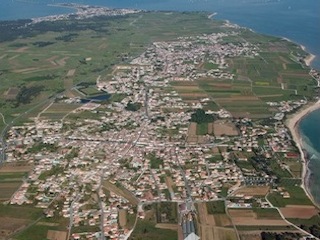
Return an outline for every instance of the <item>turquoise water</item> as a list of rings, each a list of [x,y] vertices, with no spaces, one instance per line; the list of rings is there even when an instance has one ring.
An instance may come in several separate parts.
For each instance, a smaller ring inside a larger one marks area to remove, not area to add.
[[[167,10],[190,11],[202,11],[217,12],[216,18],[223,19],[227,19],[242,26],[249,27],[256,31],[267,34],[289,38],[295,42],[306,46],[308,51],[317,56],[316,60],[313,62],[312,66],[320,70],[320,16],[319,12],[320,6],[320,0],[160,0],[63,0],[59,1],[51,0],[0,0],[0,20],[26,18],[71,12],[67,9],[47,6],[48,3],[63,2],[70,2],[106,6],[116,8],[136,8],[148,10]]]
[[[299,125],[299,129],[301,133],[304,143],[304,148],[308,151],[309,155],[310,162],[309,163],[309,167],[311,171],[310,182],[311,192],[317,202],[320,203],[320,176],[319,172],[320,168],[320,110],[316,110],[305,117],[301,121]]]

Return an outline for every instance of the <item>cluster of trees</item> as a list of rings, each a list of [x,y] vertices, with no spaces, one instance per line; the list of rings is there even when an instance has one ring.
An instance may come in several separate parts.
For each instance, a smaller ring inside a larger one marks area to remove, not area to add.
[[[131,111],[138,111],[142,106],[142,104],[138,102],[134,102],[130,101],[126,104],[128,105],[125,107],[126,110]]]
[[[1,21],[0,24],[0,33],[1,31],[0,38],[0,42],[16,40],[19,36],[31,36],[30,31],[31,33],[30,29],[25,28],[24,25],[31,22],[31,20],[18,20],[16,21]]]
[[[27,149],[27,153],[37,153],[43,151],[56,152],[58,150],[58,146],[55,144],[51,144],[39,142],[40,143],[38,143]]]
[[[76,33],[71,33],[61,36],[54,38],[59,41],[70,42],[74,40],[74,38],[75,38],[80,35]]]
[[[320,226],[318,225],[310,225],[312,226],[301,225],[300,227],[304,230],[311,233],[313,235],[318,238],[320,238]]]
[[[202,109],[197,109],[191,116],[191,120],[189,121],[194,122],[195,122],[199,124],[204,123],[206,123],[213,122],[215,119],[214,115],[210,114],[206,114],[204,110]]]
[[[44,47],[54,44],[54,42],[48,41],[39,41],[32,43],[34,46],[40,47]]]
[[[291,240],[300,239],[302,237],[301,234],[297,233],[286,232],[282,233],[264,232],[262,232],[261,235],[261,239],[264,240]]]
[[[20,91],[17,96],[16,99],[16,107],[20,105],[21,104],[25,104],[30,103],[32,99],[38,95],[44,88],[44,86],[34,86],[28,87],[25,86],[21,87]]]
[[[11,41],[21,38],[33,37],[39,34],[49,32],[74,32],[79,31],[92,30],[98,33],[102,32],[106,33],[110,23],[105,20],[112,19],[118,19],[127,18],[127,16],[99,16],[94,18],[79,20],[71,20],[53,21],[45,21],[28,26],[26,25],[32,22],[32,21],[28,19],[27,20],[7,21],[0,21],[0,42]],[[65,35],[56,40],[71,41],[76,35],[72,33],[71,34]]]
[[[177,223],[178,219],[177,218],[177,203],[171,202],[160,202],[162,203],[157,203],[157,212],[156,216],[158,224],[159,223],[164,222],[173,223]]]

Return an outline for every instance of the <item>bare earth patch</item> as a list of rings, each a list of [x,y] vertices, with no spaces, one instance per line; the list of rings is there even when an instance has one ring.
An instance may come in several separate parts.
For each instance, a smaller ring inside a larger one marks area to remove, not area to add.
[[[292,205],[288,205],[284,208],[280,208],[281,213],[287,218],[295,218],[308,219],[319,213],[319,211],[313,206]]]
[[[28,47],[22,47],[15,50],[9,51],[8,52],[24,53],[22,52],[24,52],[28,49],[30,48]]]
[[[280,220],[272,219],[258,219],[256,214],[253,210],[233,209],[228,209],[229,213],[232,219],[234,224],[240,226],[286,226],[288,225],[284,220],[278,219]]]
[[[67,232],[65,231],[59,231],[49,230],[47,234],[47,239],[52,240],[65,240],[67,237]]]
[[[29,172],[32,168],[33,167],[29,165],[23,166],[17,166],[5,165],[1,167],[0,168],[0,173],[4,173],[21,172]]]
[[[176,224],[162,223],[158,223],[154,226],[157,228],[163,229],[167,229],[177,231],[178,229],[178,225]]]
[[[31,67],[32,68],[19,69],[12,71],[15,73],[22,73],[31,71],[36,70],[40,69],[39,68]]]
[[[23,182],[11,182],[13,183],[7,182],[9,183],[0,183],[0,200],[6,200],[10,199],[13,194],[17,191],[22,183]]]
[[[124,209],[120,209],[119,212],[119,223],[122,228],[124,228],[127,222],[127,218],[126,215],[127,211]]]
[[[65,76],[70,77],[74,76],[76,69],[70,69],[67,74],[67,75]]]
[[[227,135],[228,136],[237,136],[239,134],[238,131],[233,123],[229,122],[221,121],[219,120],[214,122],[214,135],[217,136]]]
[[[25,219],[12,218],[6,217],[0,217],[0,239],[4,238],[20,229],[21,229],[27,225],[29,221]]]
[[[234,231],[233,228],[225,228],[221,226],[226,226],[231,225],[231,222],[226,214],[208,214],[206,203],[198,203],[198,212],[199,210],[198,217],[199,217],[198,222],[199,228],[199,232],[201,239],[206,240],[223,240],[228,239],[233,240],[237,239]]]
[[[245,195],[246,196],[265,196],[269,191],[270,187],[268,186],[262,186],[256,187],[252,186],[254,187],[244,187],[239,189],[234,192],[234,195],[241,194]]]

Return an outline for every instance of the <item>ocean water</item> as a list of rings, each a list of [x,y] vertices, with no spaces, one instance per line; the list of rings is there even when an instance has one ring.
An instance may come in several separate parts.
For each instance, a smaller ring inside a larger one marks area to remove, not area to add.
[[[217,12],[215,18],[222,19],[227,19],[242,26],[248,27],[258,32],[288,38],[297,43],[305,46],[307,50],[318,57],[312,63],[313,67],[320,70],[320,16],[319,12],[320,6],[320,0],[160,0],[62,0],[0,0],[0,20],[27,18],[65,13],[73,11],[69,9],[46,6],[49,4],[60,2],[70,2],[103,6],[115,8],[134,8],[148,10],[165,10],[188,11],[202,11]]]
[[[319,172],[320,168],[320,109],[312,112],[302,119],[299,125],[299,130],[301,134],[304,143],[303,146],[307,151],[309,156],[309,169],[311,170],[310,183],[310,189],[312,194],[317,202],[320,203],[320,176]]]

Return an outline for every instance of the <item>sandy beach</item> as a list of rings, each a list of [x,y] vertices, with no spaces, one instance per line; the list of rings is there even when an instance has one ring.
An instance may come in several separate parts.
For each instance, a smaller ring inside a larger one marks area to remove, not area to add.
[[[312,62],[315,58],[316,56],[312,54],[309,54],[304,60],[306,65],[309,66],[310,66]]]
[[[305,64],[308,66],[310,66],[312,62],[316,57],[316,56],[308,52],[307,51],[306,47],[304,45],[300,45],[301,49],[306,52],[308,53],[308,57],[307,55],[304,59]],[[285,39],[289,41],[291,40],[287,39]]]
[[[320,109],[320,100],[315,103],[309,103],[301,108],[297,113],[288,116],[288,118],[286,122],[286,124],[290,131],[295,142],[296,143],[300,153],[302,162],[302,187],[308,196],[315,205],[319,207],[319,205],[314,201],[313,197],[310,192],[309,185],[309,179],[310,171],[308,167],[308,159],[305,158],[305,155],[303,151],[303,145],[302,138],[301,138],[298,126],[299,122],[307,115],[313,111]]]

